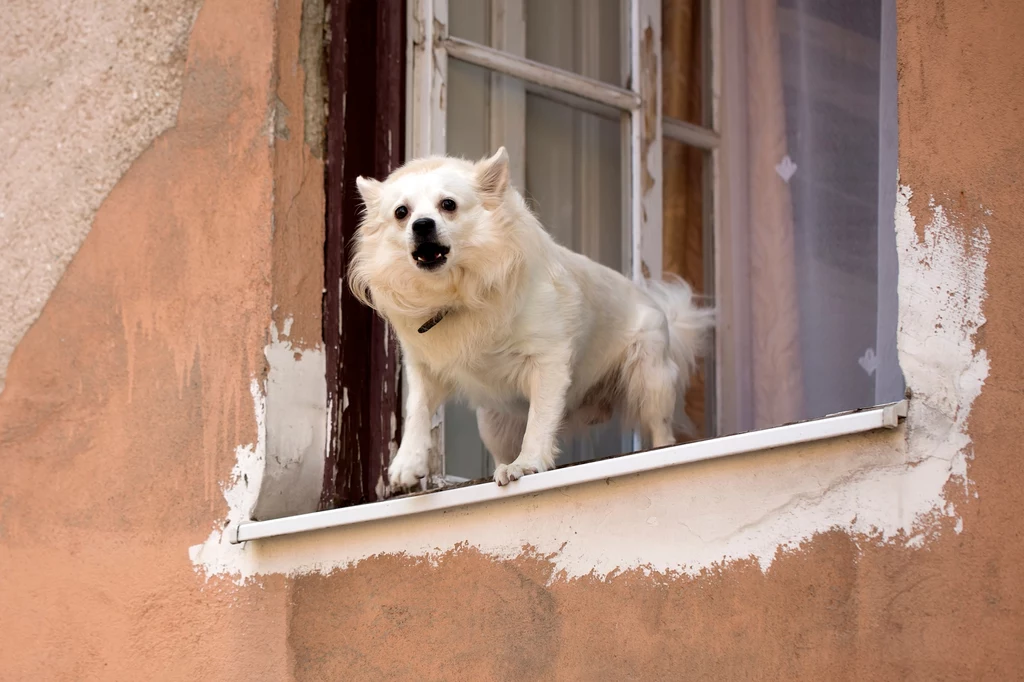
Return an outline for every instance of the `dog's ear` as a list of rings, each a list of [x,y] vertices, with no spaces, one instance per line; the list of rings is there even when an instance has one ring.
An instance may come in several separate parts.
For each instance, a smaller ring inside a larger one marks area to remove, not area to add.
[[[500,201],[508,188],[510,177],[508,153],[503,145],[492,157],[480,161],[476,166],[477,184],[478,190],[485,200],[490,199]]]
[[[382,183],[376,180],[359,176],[356,180],[357,188],[362,198],[368,213],[374,212],[378,205],[380,198]]]

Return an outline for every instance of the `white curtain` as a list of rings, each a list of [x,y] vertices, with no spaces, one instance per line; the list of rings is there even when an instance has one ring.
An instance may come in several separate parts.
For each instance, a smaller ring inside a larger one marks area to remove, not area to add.
[[[896,355],[896,258],[894,228],[897,147],[896,140],[895,13],[892,0],[725,0],[723,9],[725,54],[723,69],[723,168],[726,174],[719,237],[719,289],[716,297],[722,312],[719,432],[731,433],[772,426],[901,399],[904,387]]]

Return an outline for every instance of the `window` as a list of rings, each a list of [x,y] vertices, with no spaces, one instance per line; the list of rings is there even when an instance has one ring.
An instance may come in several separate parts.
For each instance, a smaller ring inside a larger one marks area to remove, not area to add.
[[[448,37],[434,36],[447,56],[446,98],[428,105],[422,89],[414,104],[435,128],[411,130],[420,151],[482,158],[503,144],[510,149],[516,183],[560,242],[626,274],[657,276],[663,271],[680,274],[722,311],[719,346],[686,396],[684,408],[702,436],[724,435],[793,422],[900,399],[904,388],[895,359],[895,248],[892,221],[895,199],[895,146],[880,133],[894,133],[894,90],[883,93],[882,75],[894,55],[882,54],[883,3],[795,0],[768,2],[678,0],[620,2],[616,0],[447,0]],[[486,478],[493,470],[491,458],[480,443],[472,410],[452,402],[444,410],[445,473],[454,478]],[[579,462],[636,449],[633,436],[610,423],[565,443],[560,463]],[[413,75],[412,90],[427,84]],[[651,51],[661,44],[660,65]]]
[[[720,310],[715,348],[681,404],[703,440],[683,450],[608,460],[534,477],[503,489],[508,494],[752,449],[896,424],[905,387],[896,357],[896,256],[894,226],[896,176],[895,0],[888,0],[459,0],[382,0],[376,3],[334,0],[330,13],[327,264],[324,313],[331,429],[320,509],[350,506],[385,498],[382,474],[401,434],[401,380],[397,343],[382,323],[343,289],[344,246],[356,227],[356,175],[385,176],[406,158],[444,152],[479,159],[504,144],[510,152],[514,182],[560,242],[634,278],[679,273]],[[451,402],[434,425],[443,476],[428,483],[433,488],[490,476],[492,469],[470,410]],[[611,422],[564,443],[560,466],[641,450],[636,436]],[[410,511],[440,508],[487,498],[480,487],[417,497]],[[248,525],[239,540],[286,532],[268,521]],[[350,521],[389,516],[397,508],[376,505],[351,514]],[[873,406],[886,406],[809,424],[786,425]],[[323,516],[304,528],[334,525]]]

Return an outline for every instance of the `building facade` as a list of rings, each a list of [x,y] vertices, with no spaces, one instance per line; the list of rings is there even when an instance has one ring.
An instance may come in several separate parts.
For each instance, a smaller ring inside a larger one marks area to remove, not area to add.
[[[325,290],[356,209],[343,178],[397,166],[407,150],[381,142],[402,135],[417,102],[400,85],[407,55],[383,46],[415,44],[402,3],[333,3],[327,18],[330,42],[324,50],[324,5],[317,0],[83,3],[71,8],[49,1],[0,11],[14,28],[0,37],[3,129],[9,162],[0,171],[0,382],[0,679],[320,680],[325,679],[1018,679],[1024,664],[1024,536],[1019,527],[1024,362],[1017,315],[1024,292],[1021,246],[1024,91],[1024,6],[1010,0],[977,3],[895,0],[899,149],[894,224],[898,268],[898,359],[909,395],[907,417],[896,427],[648,471],[481,504],[234,544],[239,523],[322,509],[326,479],[334,496],[372,489],[375,478],[363,468],[345,484],[310,453],[384,452],[398,430],[348,431],[357,412],[364,421],[397,414],[398,371],[384,327],[370,317],[324,315]],[[375,57],[365,62],[356,37],[364,26]],[[332,385],[354,387],[346,413]],[[351,385],[324,383],[331,369]]]

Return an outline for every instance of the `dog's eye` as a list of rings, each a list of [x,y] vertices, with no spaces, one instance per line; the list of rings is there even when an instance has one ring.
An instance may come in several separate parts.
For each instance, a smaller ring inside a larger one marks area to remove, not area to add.
[[[457,206],[454,200],[447,198],[441,201],[440,205],[441,209],[448,212],[452,212],[456,210]]]
[[[408,214],[408,209],[404,206],[400,206],[395,209],[394,214],[397,220],[401,220],[405,218]]]

